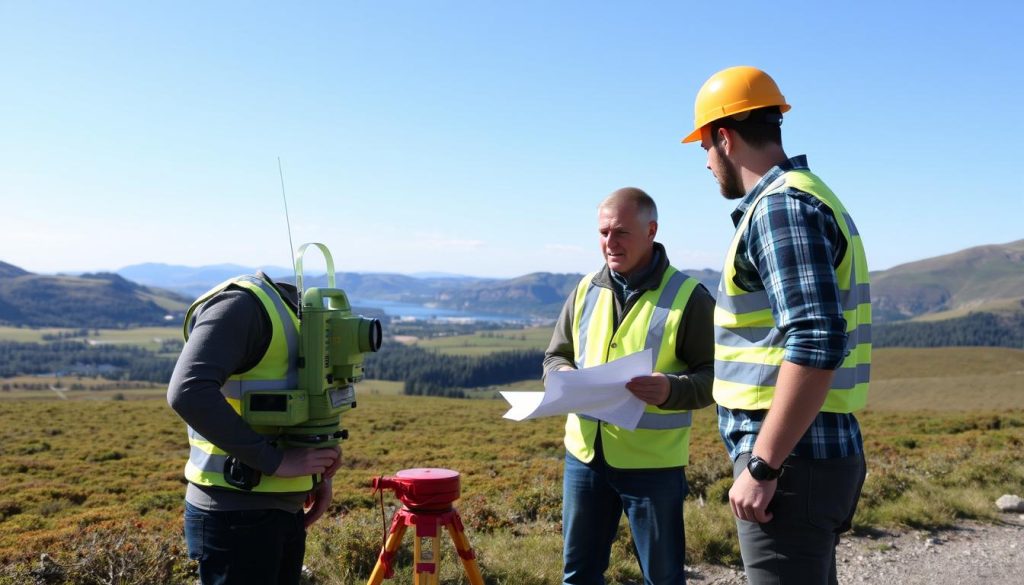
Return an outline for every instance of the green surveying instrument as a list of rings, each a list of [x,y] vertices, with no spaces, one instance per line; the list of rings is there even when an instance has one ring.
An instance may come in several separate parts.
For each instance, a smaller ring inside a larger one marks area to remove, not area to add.
[[[368,352],[377,352],[381,345],[382,331],[380,320],[353,315],[346,293],[335,286],[335,275],[333,259],[328,249],[321,243],[306,243],[295,254],[296,287],[299,295],[298,370],[298,387],[293,389],[255,390],[245,392],[241,401],[241,415],[256,431],[280,436],[282,444],[295,447],[329,447],[347,437],[347,431],[341,428],[341,414],[356,406],[354,383],[363,378],[363,355]],[[302,258],[308,246],[315,246],[324,254],[327,270],[327,287],[303,290]]]

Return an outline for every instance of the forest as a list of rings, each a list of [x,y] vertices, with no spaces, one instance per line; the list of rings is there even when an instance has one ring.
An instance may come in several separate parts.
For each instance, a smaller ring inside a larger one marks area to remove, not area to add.
[[[529,379],[539,379],[544,352],[540,350],[519,350],[498,352],[481,356],[446,355],[414,346],[409,346],[397,343],[390,343],[383,346],[379,352],[367,355],[364,362],[365,376],[373,379],[403,381],[405,395],[465,397],[465,389],[509,383]]]
[[[1000,315],[983,312],[975,312],[962,317],[938,321],[895,322],[875,326],[872,337],[872,342],[875,347],[940,347],[963,346],[1006,347],[1019,349],[1024,348],[1024,313],[1019,312],[1008,315]]]
[[[510,351],[475,357],[449,355],[388,341],[380,352],[367,354],[364,363],[365,377],[386,380],[404,381],[404,394],[454,397],[465,397],[467,389],[540,378],[541,350]],[[48,343],[0,341],[0,378],[40,375],[85,376],[117,380],[131,380],[167,384],[175,364],[175,358],[167,356],[169,350],[180,351],[180,341],[168,341],[159,353],[134,345],[110,344],[91,344],[79,339],[69,339],[65,337]]]
[[[89,344],[79,340],[61,340],[47,343],[0,341],[0,378],[28,375],[68,375],[91,376],[115,379],[168,383],[175,360],[135,345]]]

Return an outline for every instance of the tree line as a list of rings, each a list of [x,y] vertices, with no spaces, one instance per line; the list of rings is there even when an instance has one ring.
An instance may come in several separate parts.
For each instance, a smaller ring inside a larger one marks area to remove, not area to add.
[[[521,350],[501,352],[476,357],[447,355],[391,341],[383,345],[380,352],[367,354],[364,363],[365,378],[404,381],[404,394],[455,397],[465,397],[467,389],[540,378],[543,352],[539,350]],[[65,340],[47,343],[0,341],[0,378],[24,375],[82,375],[114,380],[132,380],[165,384],[169,382],[176,360],[138,346],[106,344],[90,345],[79,340]]]
[[[158,356],[153,352],[139,346],[105,344],[89,345],[80,341],[64,341],[49,343],[0,341],[0,377],[11,377],[21,375],[43,375],[50,374],[94,376],[102,378],[168,383],[176,359]]]
[[[447,355],[414,346],[392,342],[384,344],[379,352],[365,355],[364,372],[367,378],[404,382],[403,392],[407,395],[423,395],[457,397],[464,397],[466,389],[509,383],[529,379],[539,379],[541,375],[541,365],[544,355],[542,350],[517,350],[498,352],[481,356],[467,356]]]
[[[978,312],[963,317],[939,321],[921,322],[891,323],[876,325],[872,333],[872,342],[875,347],[928,347],[971,346],[1024,348],[1024,313],[1017,313],[1006,315]]]

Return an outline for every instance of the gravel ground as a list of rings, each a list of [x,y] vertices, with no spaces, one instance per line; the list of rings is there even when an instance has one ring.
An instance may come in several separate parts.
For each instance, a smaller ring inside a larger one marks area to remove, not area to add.
[[[1024,584],[1024,514],[1006,514],[998,524],[966,522],[954,529],[934,532],[914,531],[873,536],[856,536],[844,538],[837,550],[838,577],[841,584],[897,585],[919,585],[941,583],[948,585],[979,585]],[[688,583],[695,585],[746,585],[742,571],[716,566],[688,567]]]

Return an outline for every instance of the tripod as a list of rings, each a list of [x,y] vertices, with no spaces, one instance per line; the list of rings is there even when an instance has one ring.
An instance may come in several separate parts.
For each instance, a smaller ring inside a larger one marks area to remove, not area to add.
[[[452,504],[459,496],[459,473],[450,470],[429,468],[404,470],[397,473],[395,478],[380,477],[373,480],[374,490],[393,489],[403,505],[393,516],[388,536],[372,572],[367,585],[381,585],[382,580],[393,576],[392,562],[404,534],[409,526],[415,526],[414,557],[414,585],[439,585],[440,537],[441,527],[447,529],[471,585],[485,585],[472,548],[465,534],[461,518]]]

